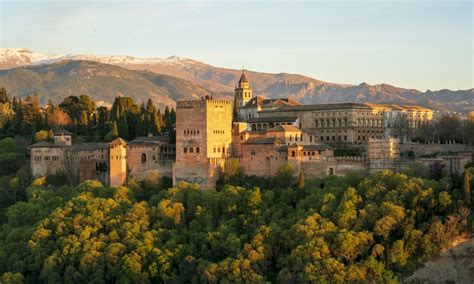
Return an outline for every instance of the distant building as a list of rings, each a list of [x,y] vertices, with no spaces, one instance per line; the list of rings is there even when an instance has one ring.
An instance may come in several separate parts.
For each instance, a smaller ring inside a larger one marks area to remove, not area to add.
[[[424,125],[432,121],[433,111],[422,107],[387,104],[349,103],[302,105],[290,99],[268,99],[261,96],[253,96],[252,87],[243,71],[235,90],[234,102],[206,97],[199,100],[178,101],[176,111],[176,144],[170,144],[168,136],[139,137],[131,142],[118,138],[110,143],[87,143],[73,144],[70,133],[63,131],[55,133],[54,143],[41,142],[31,145],[31,168],[33,176],[44,176],[63,171],[71,175],[74,183],[89,179],[97,179],[110,186],[123,184],[130,178],[144,180],[149,173],[158,172],[162,175],[172,177],[174,183],[186,181],[200,184],[205,189],[214,187],[230,158],[238,161],[247,175],[272,176],[282,164],[290,164],[298,172],[302,171],[306,177],[323,177],[329,175],[341,175],[353,172],[363,175],[386,169],[397,171],[405,164],[415,164],[413,159],[402,159],[399,142],[408,140]],[[463,156],[454,156],[441,159],[418,159],[422,163],[447,161],[451,172],[459,171],[468,160]],[[355,150],[353,156],[336,155],[336,149]]]
[[[124,184],[128,178],[144,179],[149,171],[156,171],[164,175],[171,176],[172,166],[175,159],[175,144],[168,144],[168,136],[159,136],[138,138],[129,142],[119,138],[109,143],[84,143],[72,144],[72,138],[69,132],[63,130],[55,133],[54,142],[39,142],[31,145],[31,171],[33,176],[37,177],[50,175],[63,172],[70,176],[73,183],[78,183],[88,179],[100,180],[104,185],[111,186]]]

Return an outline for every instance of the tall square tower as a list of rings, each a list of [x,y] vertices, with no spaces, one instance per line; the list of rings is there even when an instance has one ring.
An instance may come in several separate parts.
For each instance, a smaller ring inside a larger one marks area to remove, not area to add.
[[[232,106],[230,101],[214,99],[207,97],[200,100],[186,101],[179,101],[177,104],[176,119],[176,161],[173,171],[173,180],[174,184],[183,181],[198,183],[204,188],[211,188],[215,186],[215,181],[219,178],[221,171],[224,166],[226,158],[230,156],[231,145],[232,141]]]

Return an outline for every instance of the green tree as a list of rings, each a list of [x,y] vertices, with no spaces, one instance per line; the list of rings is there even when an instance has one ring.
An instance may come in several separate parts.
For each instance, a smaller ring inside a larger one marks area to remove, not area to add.
[[[10,100],[7,94],[7,92],[5,88],[3,86],[0,90],[0,104],[9,103],[10,103]]]
[[[105,136],[105,141],[110,142],[118,138],[119,138],[119,134],[117,124],[117,122],[113,122],[112,128],[110,132]]]
[[[304,189],[305,185],[305,181],[304,174],[302,170],[300,170],[298,180],[298,188],[300,189]]]

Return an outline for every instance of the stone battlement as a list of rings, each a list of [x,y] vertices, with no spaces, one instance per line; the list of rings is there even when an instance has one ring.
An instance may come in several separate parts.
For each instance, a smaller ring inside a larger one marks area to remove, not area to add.
[[[337,162],[365,162],[367,161],[366,157],[360,156],[337,156],[333,157],[328,157],[328,161]]]
[[[200,100],[188,100],[178,101],[177,104],[177,108],[196,108],[205,106],[205,104],[224,105],[230,105],[232,101],[221,99],[214,99],[206,97],[207,98],[203,98]]]

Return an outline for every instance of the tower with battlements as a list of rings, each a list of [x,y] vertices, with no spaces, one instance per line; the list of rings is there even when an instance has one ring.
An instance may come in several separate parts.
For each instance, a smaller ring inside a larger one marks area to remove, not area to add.
[[[215,182],[219,177],[225,161],[230,155],[232,139],[232,105],[230,101],[214,99],[207,97],[200,100],[184,101],[177,102],[176,115],[176,161],[173,170],[173,183],[175,184],[181,181],[186,181],[200,184],[203,189],[215,187]]]

